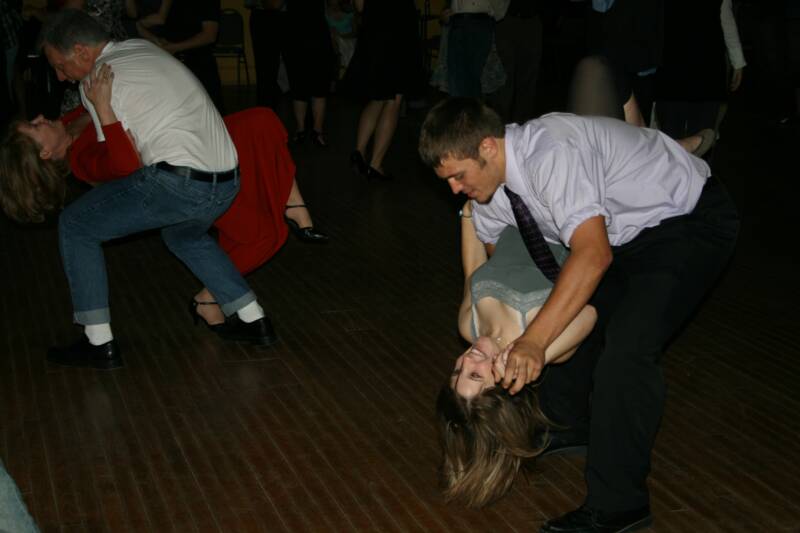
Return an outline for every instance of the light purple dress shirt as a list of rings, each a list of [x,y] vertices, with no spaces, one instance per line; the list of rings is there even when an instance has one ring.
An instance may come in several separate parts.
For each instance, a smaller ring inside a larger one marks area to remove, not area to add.
[[[708,165],[702,160],[689,154],[675,141],[656,130],[633,126],[619,120],[602,117],[584,117],[563,113],[552,113],[521,125],[511,124],[506,127],[505,145],[506,167],[506,186],[521,196],[536,220],[546,240],[569,245],[574,230],[587,219],[599,215],[604,216],[610,243],[615,246],[627,243],[646,228],[656,226],[663,220],[688,213],[694,208],[710,173]],[[487,204],[473,203],[473,219],[480,241],[494,244],[505,227],[516,224],[507,196],[498,190]]]

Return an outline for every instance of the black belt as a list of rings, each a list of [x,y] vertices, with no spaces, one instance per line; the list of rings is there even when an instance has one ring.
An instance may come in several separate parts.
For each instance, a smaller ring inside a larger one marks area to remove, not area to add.
[[[155,166],[160,169],[180,176],[203,182],[225,182],[235,178],[238,173],[238,167],[224,172],[212,172],[202,171],[182,166],[174,166],[166,162],[158,162]]]
[[[487,13],[475,13],[469,12],[471,13],[457,13],[450,16],[451,20],[460,19],[489,19],[494,20],[492,16]]]

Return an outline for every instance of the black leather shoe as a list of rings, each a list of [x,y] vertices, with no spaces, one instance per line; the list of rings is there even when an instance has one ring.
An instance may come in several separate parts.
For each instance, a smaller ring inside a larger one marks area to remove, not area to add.
[[[617,513],[605,513],[601,511],[590,509],[585,505],[558,518],[548,520],[541,528],[539,533],[626,533],[636,531],[651,525],[653,521],[649,506],[629,511]]]
[[[390,175],[380,171],[371,166],[369,166],[367,170],[366,176],[368,180],[390,181],[394,178]]]
[[[329,146],[328,141],[326,135],[322,132],[316,130],[312,130],[310,134],[312,142],[316,145],[320,147],[326,148]]]
[[[538,457],[544,457],[550,455],[565,455],[576,454],[585,455],[588,447],[588,431],[581,429],[569,429],[560,430],[551,430],[549,433],[549,441],[545,448]]]
[[[268,317],[264,317],[255,321],[250,323],[245,323],[235,314],[227,318],[226,322],[219,327],[216,331],[222,339],[240,342],[247,342],[258,345],[265,346],[269,346],[278,341],[272,325]]]
[[[309,226],[301,228],[297,222],[291,219],[284,213],[284,219],[287,225],[296,238],[305,243],[322,244],[329,242],[329,236],[317,230],[313,226]],[[287,205],[284,209],[307,207],[303,204],[298,205]]]
[[[354,150],[350,156],[350,164],[353,169],[354,170],[363,175],[366,175],[369,167],[366,162],[362,153],[358,150]]]
[[[69,346],[49,348],[46,359],[52,363],[64,366],[91,368],[106,370],[121,368],[124,364],[118,347],[114,339],[101,345],[92,345],[86,336],[82,336],[79,340]]]

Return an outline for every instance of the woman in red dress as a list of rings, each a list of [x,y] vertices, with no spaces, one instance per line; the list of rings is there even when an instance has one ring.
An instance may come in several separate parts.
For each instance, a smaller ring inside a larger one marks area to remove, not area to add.
[[[244,274],[259,267],[275,254],[286,241],[289,228],[302,242],[325,243],[329,238],[314,228],[295,179],[295,166],[287,147],[288,134],[278,117],[268,108],[252,108],[226,116],[224,120],[238,153],[241,185],[239,193],[228,211],[215,222],[220,246],[227,253],[238,270]],[[93,185],[128,176],[142,165],[133,141],[117,119],[101,127],[106,141],[100,142],[85,110],[79,107],[55,122],[38,117],[32,121],[13,124],[0,149],[0,173],[6,177],[0,184],[0,205],[10,218],[23,222],[41,221],[47,212],[60,207],[65,193],[65,160],[76,178]],[[190,302],[190,310],[196,322],[202,317],[211,328],[224,322],[224,316],[207,289],[203,288]],[[96,107],[109,105],[113,75],[108,67],[102,67],[93,77],[91,85],[86,84],[86,94]]]

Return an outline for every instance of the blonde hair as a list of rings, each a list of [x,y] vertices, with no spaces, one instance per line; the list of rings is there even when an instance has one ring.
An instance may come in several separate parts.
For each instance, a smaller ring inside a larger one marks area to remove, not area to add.
[[[24,122],[16,121],[11,123],[0,147],[0,208],[12,219],[20,223],[44,222],[45,216],[61,208],[64,202],[66,187],[65,178],[68,173],[68,167],[65,161],[44,160],[39,157],[40,148],[30,137],[19,131],[19,126]]]
[[[490,389],[469,400],[459,396],[447,382],[442,388],[437,399],[438,425],[443,453],[442,470],[442,481],[445,499],[473,507],[482,507],[502,497],[511,487],[521,467],[540,453],[546,447],[549,422],[540,409],[534,386],[528,385],[515,395],[511,395],[501,387]]]

